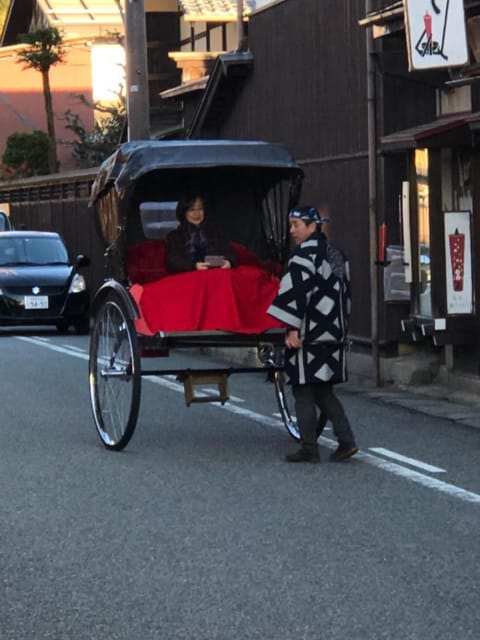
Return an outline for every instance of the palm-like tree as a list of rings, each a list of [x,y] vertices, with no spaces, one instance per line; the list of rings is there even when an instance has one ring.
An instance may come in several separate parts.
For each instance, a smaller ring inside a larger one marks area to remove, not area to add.
[[[66,53],[63,44],[63,36],[57,28],[52,27],[38,29],[25,34],[19,34],[19,41],[29,46],[17,53],[18,62],[24,63],[24,68],[29,68],[40,72],[42,77],[44,101],[47,123],[47,131],[50,142],[48,158],[49,172],[54,173],[58,171],[58,166],[52,97],[50,85],[49,72],[51,67],[64,61]]]

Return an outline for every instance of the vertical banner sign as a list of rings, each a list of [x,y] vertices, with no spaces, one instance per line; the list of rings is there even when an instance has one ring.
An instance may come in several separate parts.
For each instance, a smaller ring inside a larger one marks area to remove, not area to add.
[[[468,62],[468,51],[463,0],[405,0],[405,28],[407,39],[409,70],[421,70],[444,67],[462,66]]]
[[[445,252],[447,300],[447,314],[471,314],[473,309],[472,263],[471,248],[471,211],[461,211],[459,212],[445,212],[444,217],[445,239]]]

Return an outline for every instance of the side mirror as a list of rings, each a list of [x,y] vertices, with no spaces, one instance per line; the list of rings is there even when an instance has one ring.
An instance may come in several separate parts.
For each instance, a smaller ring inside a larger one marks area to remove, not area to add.
[[[85,267],[90,266],[91,262],[90,258],[82,254],[80,254],[76,256],[75,265],[80,268],[81,267]]]

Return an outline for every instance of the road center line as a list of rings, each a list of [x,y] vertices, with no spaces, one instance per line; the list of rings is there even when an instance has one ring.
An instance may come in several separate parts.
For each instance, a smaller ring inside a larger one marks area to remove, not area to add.
[[[218,390],[207,387],[205,387],[201,389],[204,395],[209,396],[218,395]],[[234,402],[244,403],[246,401],[242,398],[229,394],[229,401]]]
[[[360,451],[356,456],[356,459],[362,460],[373,466],[416,483],[443,493],[466,502],[475,503],[480,504],[480,495],[463,489],[456,486],[425,475],[412,469],[409,469],[398,464],[384,460],[374,455]],[[238,406],[225,404],[227,405],[212,405],[230,412],[250,419],[261,424],[283,429],[282,423],[278,420]],[[167,387],[170,389],[183,393],[183,386],[176,382],[153,376],[147,376],[148,379],[153,382]],[[337,441],[322,436],[320,439],[322,443],[332,449],[337,447]]]
[[[373,466],[426,487],[443,493],[466,502],[480,504],[480,495],[463,489],[456,486],[388,461],[371,454],[361,451],[356,455],[356,459],[362,460]],[[261,424],[283,429],[281,422],[275,419],[232,404],[233,405],[212,405],[235,414],[241,415]],[[63,354],[87,360],[89,359],[88,354],[70,350],[32,338],[21,336],[16,336],[17,339],[32,343]],[[143,376],[148,380],[166,387],[177,392],[184,393],[183,385],[164,377],[152,376]],[[337,445],[336,441],[321,436],[321,441],[330,448],[335,448]]]
[[[211,405],[238,415],[241,415],[261,424],[283,429],[283,425],[280,421],[264,415],[255,412],[248,409],[231,404],[229,405],[213,404]],[[145,379],[157,384],[168,387],[168,388],[181,393],[184,393],[184,388],[182,384],[162,377],[154,376],[145,376]]]
[[[16,336],[16,339],[35,344],[60,353],[71,356],[76,357],[88,361],[90,356],[86,353],[78,351],[74,351],[69,349],[46,342],[40,339],[35,338],[31,338],[24,336]]]
[[[446,473],[446,470],[437,467],[409,457],[402,455],[390,450],[380,447],[370,448],[368,450],[381,455],[385,457],[393,459],[419,468],[432,473]]]
[[[78,352],[85,353],[85,349],[71,345],[65,344],[63,346],[68,350],[70,350]]]
[[[468,502],[480,504],[480,495],[463,489],[435,478],[430,477],[392,462],[387,461],[371,454],[360,451],[355,457],[383,470],[427,487],[449,495],[458,499]]]

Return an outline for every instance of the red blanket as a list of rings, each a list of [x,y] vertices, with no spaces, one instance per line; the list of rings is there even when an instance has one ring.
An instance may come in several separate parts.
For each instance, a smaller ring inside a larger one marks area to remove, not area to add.
[[[252,334],[262,333],[268,329],[282,327],[280,323],[265,312],[277,293],[279,284],[279,279],[254,266],[239,266],[230,270],[216,269],[190,272],[167,276],[158,281],[132,286],[131,292],[141,310],[143,321],[137,322],[137,330],[145,334],[148,327],[153,333],[159,332],[209,330],[220,330]]]

